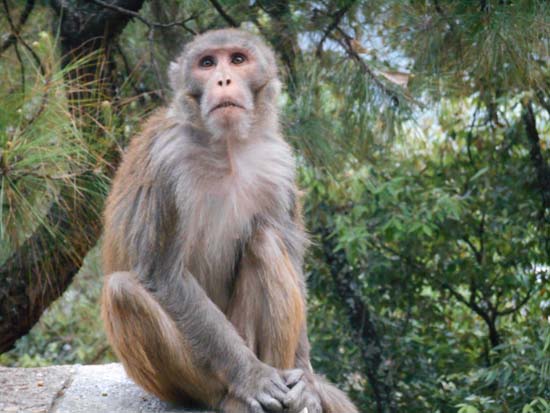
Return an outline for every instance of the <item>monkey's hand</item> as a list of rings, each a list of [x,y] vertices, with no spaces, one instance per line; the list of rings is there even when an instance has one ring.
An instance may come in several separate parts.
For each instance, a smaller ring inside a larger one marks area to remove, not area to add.
[[[224,413],[276,413],[286,411],[287,406],[284,404],[287,399],[287,395],[290,390],[282,376],[275,368],[262,363],[256,366],[240,383],[236,383],[228,389],[228,394],[223,401],[220,407]],[[297,369],[295,376],[302,376],[303,372]]]
[[[289,413],[300,413],[304,412],[311,413],[322,413],[321,401],[315,384],[315,379],[313,375],[309,374],[296,374],[302,370],[288,370],[282,373],[285,383],[291,390],[287,393],[283,403],[287,407]]]

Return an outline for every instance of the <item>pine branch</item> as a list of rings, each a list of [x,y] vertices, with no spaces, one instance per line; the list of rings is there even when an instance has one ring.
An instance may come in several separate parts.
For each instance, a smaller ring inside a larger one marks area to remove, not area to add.
[[[21,43],[29,52],[36,63],[42,75],[45,75],[45,69],[40,59],[36,53],[24,40],[20,35],[20,31],[24,23],[28,18],[34,6],[34,1],[27,2],[27,4],[20,18],[18,25],[15,25],[11,16],[9,6],[6,0],[2,0],[5,13],[11,30],[11,34],[6,41],[7,44],[6,48],[8,48],[11,44],[15,44],[17,42]],[[9,44],[11,35],[14,36],[13,43]],[[0,55],[4,50],[6,49],[0,49]],[[30,6],[29,3],[33,3]]]
[[[319,43],[316,50],[316,54],[319,58],[321,55],[324,43],[329,36],[339,25],[342,19],[349,10],[357,1],[353,0],[347,4],[335,13],[332,15],[333,19],[331,23],[327,26]]]
[[[239,27],[240,24],[233,18],[228,14],[227,14],[223,8],[217,0],[210,0],[210,2],[214,7],[220,15],[227,23],[233,27]]]
[[[11,46],[16,43],[19,34],[24,24],[25,24],[33,9],[35,4],[35,0],[27,0],[24,9],[19,18],[17,25],[14,25],[9,12],[9,7],[7,3],[7,0],[3,0],[3,3],[6,14],[6,17],[10,25],[11,31],[7,38],[5,40],[0,47],[0,55],[7,49]]]
[[[194,35],[198,34],[192,29],[187,26],[186,23],[196,18],[196,15],[193,15],[181,20],[179,20],[167,23],[153,22],[145,18],[139,13],[135,11],[124,8],[117,5],[105,2],[101,0],[90,0],[94,3],[108,9],[119,12],[119,13],[135,18],[150,28],[164,28],[162,29],[171,28],[177,26],[184,28],[185,30]]]

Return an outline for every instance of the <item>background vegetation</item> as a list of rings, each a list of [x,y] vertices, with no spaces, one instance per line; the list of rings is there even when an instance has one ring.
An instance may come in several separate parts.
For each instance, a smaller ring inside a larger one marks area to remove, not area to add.
[[[276,48],[286,88],[282,102],[284,130],[297,151],[307,225],[314,243],[308,258],[309,318],[314,367],[346,388],[365,412],[550,412],[550,291],[549,287],[550,215],[550,2],[539,0],[276,1],[90,0],[44,1],[2,0],[0,25],[0,301],[0,364],[30,366],[66,363],[98,363],[112,360],[98,316],[98,295],[101,285],[97,251],[102,203],[121,152],[145,115],[169,99],[164,68],[194,33],[217,27],[241,26],[261,34]]]

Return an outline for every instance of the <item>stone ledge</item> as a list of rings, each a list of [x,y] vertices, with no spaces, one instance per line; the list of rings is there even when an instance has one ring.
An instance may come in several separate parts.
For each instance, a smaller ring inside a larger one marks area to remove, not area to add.
[[[155,397],[146,393],[128,378],[120,364],[114,363],[102,365],[88,365],[58,366],[39,368],[12,368],[0,367],[0,412],[11,413],[166,413],[196,413],[200,411],[175,406],[161,401]]]

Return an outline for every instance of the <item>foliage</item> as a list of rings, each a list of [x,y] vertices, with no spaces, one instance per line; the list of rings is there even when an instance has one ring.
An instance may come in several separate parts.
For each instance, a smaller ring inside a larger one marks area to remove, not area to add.
[[[76,191],[77,178],[86,171],[93,170],[98,160],[92,152],[83,131],[76,122],[67,102],[66,91],[69,86],[65,82],[64,76],[72,67],[60,69],[51,36],[45,32],[40,32],[36,44],[37,53],[44,56],[42,73],[38,67],[31,68],[35,73],[31,78],[33,82],[20,89],[4,88],[0,91],[0,99],[3,103],[3,109],[0,115],[0,124],[4,127],[0,130],[1,162],[2,177],[0,187],[0,237],[3,244],[1,260],[5,260],[12,250],[18,248],[33,232],[39,224],[44,222],[44,214],[54,200],[60,200],[60,193],[69,190]],[[15,85],[20,81],[17,71],[7,69],[14,63],[4,59],[1,63],[0,70],[7,75],[2,81],[7,85]]]

